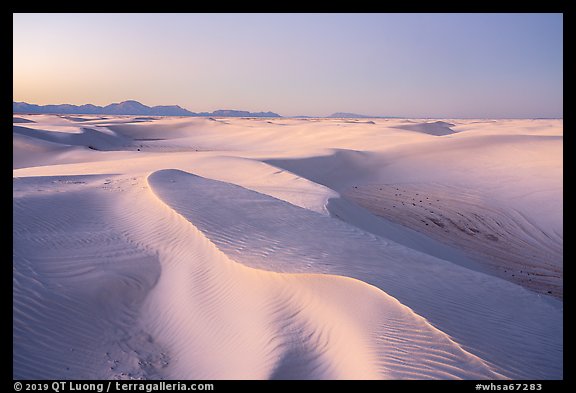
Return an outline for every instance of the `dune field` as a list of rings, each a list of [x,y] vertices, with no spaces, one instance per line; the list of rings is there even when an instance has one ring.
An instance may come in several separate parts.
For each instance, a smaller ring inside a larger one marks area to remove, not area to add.
[[[13,120],[13,379],[563,379],[563,120],[419,119],[256,118],[28,115],[15,114]]]

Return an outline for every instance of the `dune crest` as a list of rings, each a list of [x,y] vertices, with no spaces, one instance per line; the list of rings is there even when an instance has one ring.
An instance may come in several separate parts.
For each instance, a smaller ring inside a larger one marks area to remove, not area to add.
[[[174,346],[185,355],[187,371],[200,374],[177,374],[181,378],[263,378],[330,379],[403,378],[406,374],[413,378],[490,378],[498,376],[479,359],[464,351],[445,335],[380,290],[356,280],[330,275],[277,273],[245,267],[230,260],[189,221],[185,219],[187,207],[194,204],[194,185],[189,182],[197,176],[174,170],[162,170],[149,175],[148,181],[154,194],[168,206],[177,206],[178,215],[171,218],[176,221],[156,230],[172,242],[170,254],[158,253],[163,265],[162,278],[152,294],[152,299],[158,299],[158,310],[174,310],[172,318],[164,311],[159,329],[164,335],[173,328],[177,332],[194,330],[196,335],[185,334],[174,338]],[[228,359],[229,367],[215,367],[201,364],[206,357],[217,360]],[[440,358],[452,366],[435,367],[432,359]],[[255,365],[245,358],[260,360]],[[199,276],[203,284],[195,288]],[[436,342],[434,349],[428,346],[428,342]],[[241,357],[234,364],[235,354]]]

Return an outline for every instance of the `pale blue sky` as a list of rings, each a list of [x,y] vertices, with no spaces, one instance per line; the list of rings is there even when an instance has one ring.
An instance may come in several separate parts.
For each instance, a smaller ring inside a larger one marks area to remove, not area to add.
[[[129,99],[137,100],[147,105],[178,105],[195,112],[229,109],[276,112],[284,116],[303,115],[323,116],[337,111],[409,117],[563,117],[563,14],[357,14],[13,14],[13,100],[39,104],[60,103],[104,105]]]

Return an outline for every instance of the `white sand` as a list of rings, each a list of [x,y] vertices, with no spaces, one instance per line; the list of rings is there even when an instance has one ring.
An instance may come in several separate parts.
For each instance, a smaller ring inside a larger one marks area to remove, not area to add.
[[[14,378],[55,379],[270,379],[563,379],[562,226],[562,120],[410,120],[162,118],[20,115],[14,120],[14,326]],[[401,207],[417,195],[434,199],[435,214],[424,210],[425,202]],[[502,274],[504,267],[533,273],[524,280]],[[427,216],[441,215],[443,228]]]

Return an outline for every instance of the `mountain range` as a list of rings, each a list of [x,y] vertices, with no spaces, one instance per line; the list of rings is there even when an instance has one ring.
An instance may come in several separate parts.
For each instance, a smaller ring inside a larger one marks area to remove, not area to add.
[[[374,116],[371,116],[359,114],[344,112],[337,112],[327,116],[330,118],[370,118]]]
[[[111,115],[137,115],[160,116],[208,116],[231,117],[282,117],[278,114],[273,112],[254,112],[235,110],[217,110],[213,112],[192,112],[177,105],[163,106],[155,106],[151,107],[134,100],[129,100],[118,103],[114,103],[103,107],[90,104],[82,105],[61,104],[59,105],[41,105],[31,104],[24,102],[13,102],[13,113],[50,114],[66,114]]]
[[[248,117],[271,118],[279,118],[283,116],[273,112],[252,112],[240,110],[221,109],[211,112],[193,112],[181,107],[177,105],[171,105],[155,106],[151,107],[134,100],[128,100],[119,103],[115,103],[104,106],[97,106],[92,104],[78,105],[67,104],[49,105],[39,105],[13,101],[13,113],[42,114],[111,115],[132,115],[155,116],[190,116],[207,117],[211,116],[220,117]],[[325,117],[330,118],[393,118],[390,116],[373,116],[344,112],[337,112]],[[313,118],[318,116],[292,116],[298,118]]]

